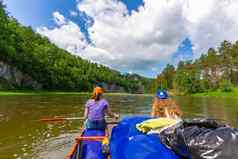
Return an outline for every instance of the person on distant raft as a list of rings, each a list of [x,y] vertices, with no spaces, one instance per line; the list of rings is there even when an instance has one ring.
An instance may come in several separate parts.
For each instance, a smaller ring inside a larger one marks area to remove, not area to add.
[[[151,115],[153,118],[160,117],[172,118],[174,119],[181,118],[182,114],[179,107],[175,102],[175,101],[170,98],[169,97],[167,91],[158,90],[155,97],[154,97],[152,105],[152,110]]]
[[[85,127],[88,129],[105,129],[106,127],[106,123],[105,116],[106,114],[111,117],[116,118],[116,119],[119,118],[119,115],[111,112],[108,101],[106,99],[102,98],[104,91],[102,87],[96,86],[93,91],[93,93],[92,98],[87,101],[85,105],[85,107],[84,118],[86,119],[85,123]]]

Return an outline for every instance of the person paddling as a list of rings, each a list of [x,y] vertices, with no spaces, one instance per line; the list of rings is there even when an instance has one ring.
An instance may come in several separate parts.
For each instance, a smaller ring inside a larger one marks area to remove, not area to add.
[[[84,117],[86,121],[85,122],[85,128],[90,129],[104,129],[106,128],[106,124],[105,115],[107,115],[113,118],[119,118],[119,115],[115,113],[112,113],[112,111],[110,109],[108,101],[102,97],[104,92],[103,88],[102,88],[98,86],[94,88],[92,98],[87,101],[85,105],[85,108]]]
[[[172,118],[176,119],[177,118],[181,118],[182,114],[182,113],[179,107],[175,102],[175,101],[169,98],[167,91],[162,90],[158,90],[155,97],[154,97],[152,105],[152,110],[151,115],[153,118],[160,117]]]

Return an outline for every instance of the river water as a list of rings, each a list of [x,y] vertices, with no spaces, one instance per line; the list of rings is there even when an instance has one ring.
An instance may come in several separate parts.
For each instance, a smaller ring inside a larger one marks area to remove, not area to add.
[[[39,119],[43,117],[61,116],[70,117],[79,117],[83,115],[84,104],[89,96],[90,95],[85,94],[83,95],[60,95],[38,96],[0,96],[0,159],[64,159],[67,152],[72,144],[76,135],[79,134],[83,121],[76,121],[53,124],[46,124],[39,122]],[[221,120],[233,126],[238,127],[238,98],[226,98],[204,97],[175,97],[176,101],[180,105],[184,115],[184,117],[207,117]],[[134,95],[107,95],[106,97],[109,101],[114,112],[120,113],[122,117],[137,114],[150,114],[151,106],[152,96]]]

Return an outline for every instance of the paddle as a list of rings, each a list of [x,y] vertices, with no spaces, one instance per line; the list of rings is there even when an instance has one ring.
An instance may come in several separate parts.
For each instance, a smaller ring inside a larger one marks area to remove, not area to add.
[[[61,122],[75,120],[85,120],[85,118],[83,117],[53,117],[51,118],[43,118],[39,120],[42,122]],[[112,124],[110,125],[117,124],[118,124],[118,121],[108,121],[107,124]],[[112,118],[106,117],[107,119],[111,119]]]
[[[39,120],[42,122],[59,122],[63,121],[78,120],[83,120],[86,118],[82,117],[54,117],[50,118],[43,118]]]

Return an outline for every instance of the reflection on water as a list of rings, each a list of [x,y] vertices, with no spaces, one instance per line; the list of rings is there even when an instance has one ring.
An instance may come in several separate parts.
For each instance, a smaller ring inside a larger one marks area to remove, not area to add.
[[[38,121],[41,117],[61,116],[72,117],[78,117],[83,115],[84,104],[89,95],[59,95],[55,96],[14,96],[0,97],[0,159],[63,159],[74,140],[74,138],[80,131],[83,121],[77,121],[53,124],[44,124]],[[178,104],[181,105],[185,117],[208,117],[226,121],[230,124],[237,127],[238,125],[238,100],[235,98],[217,98],[186,97],[176,97]],[[107,97],[111,105],[113,111],[120,113],[122,117],[135,114],[149,114],[151,109],[150,105],[153,97],[148,96],[137,96],[113,95]]]
[[[32,151],[33,151],[30,158],[45,159],[50,159],[65,158],[68,149],[69,149],[73,142],[77,134],[71,134],[64,133],[66,134],[62,134],[56,137],[53,137],[45,140],[44,142],[40,143],[34,147]]]

